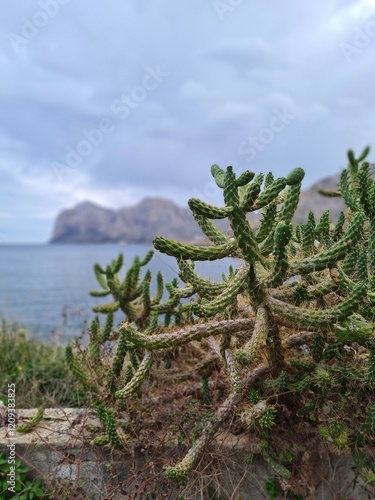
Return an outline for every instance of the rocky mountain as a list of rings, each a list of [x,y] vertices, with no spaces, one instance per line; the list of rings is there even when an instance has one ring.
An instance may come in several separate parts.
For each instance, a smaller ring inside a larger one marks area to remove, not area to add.
[[[91,202],[84,202],[72,208],[64,210],[57,217],[50,243],[107,243],[114,242],[141,243],[151,242],[155,236],[160,235],[181,241],[202,240],[202,233],[188,208],[184,208],[167,199],[159,198],[145,198],[135,206],[115,210],[99,206]],[[336,220],[338,215],[345,207],[341,198],[334,198],[324,197],[318,193],[318,189],[335,190],[339,182],[339,174],[319,181],[309,188],[302,191],[300,201],[295,218],[295,222],[305,222],[311,209],[318,218],[325,210],[330,209],[332,219]],[[224,220],[219,222],[222,229],[227,229],[227,224]],[[253,218],[253,226],[257,226],[257,221]]]
[[[102,207],[91,202],[83,202],[72,208],[64,210],[57,216],[50,243],[97,243],[122,242],[135,243],[150,242],[156,235],[161,235],[182,241],[191,240],[201,236],[201,232],[189,209],[181,207],[169,200],[161,198],[145,198],[135,206],[114,210]]]

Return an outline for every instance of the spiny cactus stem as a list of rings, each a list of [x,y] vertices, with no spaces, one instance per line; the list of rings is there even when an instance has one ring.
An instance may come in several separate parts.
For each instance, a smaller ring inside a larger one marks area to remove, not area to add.
[[[249,271],[249,267],[245,262],[238,270],[235,276],[231,280],[227,282],[224,291],[207,304],[197,304],[193,306],[193,312],[199,316],[212,316],[220,312],[231,303],[232,303],[236,296],[242,291],[245,286]]]
[[[237,392],[241,391],[241,379],[231,351],[230,349],[225,349],[225,358],[227,365],[232,384],[233,388]]]
[[[352,280],[344,273],[340,267],[330,268],[330,275],[337,285],[343,288],[351,290],[356,286],[356,283]]]
[[[140,386],[143,382],[151,367],[153,359],[153,354],[147,351],[145,354],[143,359],[136,372],[130,382],[121,390],[116,392],[115,395],[116,399],[122,399],[127,397],[134,393]]]
[[[152,335],[147,336],[130,328],[127,339],[138,347],[142,347],[150,351],[178,346],[188,343],[194,340],[199,340],[213,335],[232,334],[242,331],[248,330],[254,328],[254,320],[250,318],[227,320],[213,322],[206,324],[200,324],[178,330],[172,333]]]
[[[335,282],[335,280],[328,279],[316,285],[311,285],[305,288],[307,297],[311,297],[315,298],[318,296],[323,296],[329,293],[336,291],[340,288],[338,283]],[[295,295],[296,291],[296,287],[287,286],[285,287],[273,288],[268,291],[269,295],[276,299],[283,300],[290,299]],[[330,272],[335,269],[336,268],[331,268]]]
[[[284,353],[282,347],[278,324],[269,312],[270,311],[266,308],[267,321],[268,325],[268,335],[267,342],[269,347],[270,365],[274,376],[278,376],[283,368],[285,364],[284,359]]]
[[[179,276],[187,283],[191,283],[198,292],[202,295],[208,294],[211,295],[216,295],[224,291],[227,285],[224,283],[216,283],[205,279],[196,274],[194,270],[187,262],[183,260],[179,260],[178,263],[180,270]]]
[[[236,358],[239,363],[246,361],[246,364],[249,364],[253,362],[258,354],[260,349],[267,338],[268,332],[268,320],[266,307],[264,305],[260,305],[257,310],[255,324],[254,328],[253,333],[250,340],[245,344],[241,350],[236,353],[237,354]],[[244,359],[241,359],[241,354],[243,354]]]
[[[296,334],[292,334],[287,338],[282,340],[282,347],[286,349],[296,347],[300,345],[306,344],[310,342],[314,339],[315,335],[315,332],[305,331],[303,331]]]
[[[209,239],[211,241],[216,245],[227,244],[229,241],[227,237],[207,218],[197,214],[193,213],[194,218],[203,232]]]
[[[311,326],[328,330],[333,323],[343,320],[356,310],[359,304],[367,294],[367,287],[361,283],[355,287],[350,293],[341,303],[334,307],[320,310],[306,309],[294,306],[270,297],[268,299],[268,305],[270,306],[272,313],[277,315],[281,318],[294,323],[294,325],[303,325],[307,327]]]
[[[235,253],[237,247],[237,243],[234,239],[230,240],[228,244],[219,245],[207,247],[201,247],[179,243],[163,237],[156,237],[153,241],[155,248],[165,254],[178,258],[200,261],[211,260],[215,260],[227,257]]]
[[[327,250],[313,257],[311,257],[295,262],[290,271],[291,275],[302,274],[308,274],[315,271],[319,271],[336,264],[340,260],[342,260],[345,256],[357,243],[361,237],[364,220],[364,214],[361,212],[356,212],[345,234],[337,243],[333,245]]]
[[[251,207],[250,211],[257,210],[267,205],[273,201],[285,187],[287,183],[285,178],[281,177],[272,182],[269,186],[267,186],[257,199],[253,206]]]
[[[227,217],[233,212],[233,208],[229,206],[220,208],[208,204],[200,200],[195,198],[191,198],[188,202],[188,204],[191,210],[199,215],[206,217],[210,219],[222,219]]]
[[[180,474],[181,475],[187,474],[198,462],[209,442],[217,431],[229,417],[234,409],[240,402],[245,392],[260,378],[266,375],[270,370],[269,364],[263,364],[247,374],[243,379],[241,383],[241,391],[233,391],[221,405],[210,422],[205,427],[201,435],[185,456],[175,467]]]

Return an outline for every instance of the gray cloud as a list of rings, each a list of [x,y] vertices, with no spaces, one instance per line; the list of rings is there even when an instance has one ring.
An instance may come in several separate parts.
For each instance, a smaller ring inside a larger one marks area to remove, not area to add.
[[[375,130],[372,64],[375,47],[375,33],[360,44],[358,33],[369,28],[373,13],[370,1],[289,2],[287,9],[268,0],[242,3],[220,17],[215,10],[214,2],[193,0],[183,7],[163,0],[156,2],[111,0],[105,4],[96,0],[75,2],[66,0],[21,0],[3,5],[0,25],[0,69],[2,76],[0,91],[0,181],[5,194],[0,205],[2,241],[44,241],[48,239],[54,218],[59,210],[87,198],[112,206],[128,205],[147,195],[165,195],[182,204],[199,193],[221,203],[210,191],[210,163],[235,164],[239,168],[283,174],[298,165],[306,169],[306,186],[321,177],[336,173],[345,163],[345,153],[349,146],[358,150],[374,139]],[[39,12],[48,4],[58,6],[56,15],[47,15],[47,23],[27,39],[24,35],[32,32],[34,20],[44,21]],[[351,57],[345,51],[346,44],[353,46]],[[251,143],[258,140],[254,153]],[[159,76],[149,78],[150,71]]]

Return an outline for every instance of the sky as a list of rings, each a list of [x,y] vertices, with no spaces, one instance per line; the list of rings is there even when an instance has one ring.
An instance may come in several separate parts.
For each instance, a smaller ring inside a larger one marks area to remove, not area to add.
[[[146,196],[165,196],[184,206],[191,196],[221,206],[222,197],[210,174],[210,164],[233,165],[237,173],[246,170],[284,175],[297,166],[305,168],[304,188],[317,180],[337,173],[346,166],[346,152],[350,147],[359,153],[367,144],[375,146],[375,0],[329,0],[276,2],[268,0],[107,0],[19,0],[1,4],[0,28],[0,243],[44,243],[50,238],[56,215],[63,210],[87,199],[112,209],[132,205]]]

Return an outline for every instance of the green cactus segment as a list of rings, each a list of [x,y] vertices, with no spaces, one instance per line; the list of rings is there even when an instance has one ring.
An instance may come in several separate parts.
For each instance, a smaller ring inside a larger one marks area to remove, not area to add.
[[[200,261],[221,259],[232,255],[237,250],[237,242],[233,240],[226,244],[209,247],[199,247],[176,242],[172,240],[162,237],[156,237],[153,241],[155,248],[161,252],[174,257],[187,260]]]
[[[111,335],[114,323],[114,313],[110,311],[107,315],[106,321],[101,333],[99,341],[101,345],[102,344],[109,340]]]
[[[265,175],[264,186],[266,188],[272,184],[274,180],[274,176],[272,172],[268,172],[266,176]]]
[[[371,219],[375,216],[375,182],[373,182],[371,188],[370,187],[369,199],[370,209],[370,213],[369,215]]]
[[[317,236],[322,235],[329,235],[330,227],[330,214],[329,210],[325,210],[321,216],[316,226],[315,227],[315,233]]]
[[[107,435],[102,435],[94,438],[91,442],[92,445],[95,446],[103,446],[109,444],[109,439]]]
[[[316,328],[329,329],[332,324],[338,322],[343,321],[355,311],[366,296],[367,292],[367,287],[363,284],[358,284],[341,303],[334,307],[320,310],[306,309],[294,306],[270,297],[268,300],[268,304],[272,312],[282,318],[297,325],[303,325],[308,327],[312,326]]]
[[[354,171],[358,168],[358,163],[356,159],[355,158],[354,152],[352,150],[348,150],[347,154],[349,162],[349,167],[352,167]]]
[[[138,390],[143,383],[152,365],[153,357],[152,352],[146,352],[142,361],[133,377],[130,382],[126,384],[124,388],[116,392],[115,395],[116,399],[123,399],[133,394]]]
[[[260,253],[259,248],[257,243],[253,232],[246,218],[246,213],[238,211],[232,214],[229,218],[230,224],[239,247],[242,253],[243,258],[246,262],[250,264],[256,261],[263,261],[264,259]]]
[[[112,313],[116,312],[120,307],[120,302],[118,301],[116,301],[109,304],[104,304],[93,307],[93,312],[97,313],[101,313],[105,314]]]
[[[176,467],[167,467],[165,471],[165,476],[168,480],[177,484],[185,484],[186,482],[188,473],[193,469],[204,452],[208,444],[209,440],[214,433],[218,425],[212,425],[206,424],[206,427],[201,435],[195,442],[183,459],[178,463]]]
[[[112,411],[106,411],[105,422],[104,424],[105,428],[109,441],[109,442],[113,448],[120,448],[123,444],[119,435],[116,429],[115,419],[113,414]]]
[[[239,187],[243,186],[251,182],[255,175],[255,173],[250,171],[244,171],[236,180],[236,185]]]
[[[190,468],[179,467],[167,466],[164,473],[166,479],[171,482],[178,485],[185,485],[187,482],[187,477],[190,470]]]
[[[343,170],[343,171],[340,177],[340,184],[342,195],[344,199],[346,204],[351,210],[355,212],[360,210],[360,206],[357,202],[355,198],[355,196],[351,188],[350,182],[348,176],[349,178],[349,174],[347,170]]]
[[[289,185],[286,191],[285,199],[278,216],[279,221],[285,220],[284,221],[288,220],[291,221],[296,210],[298,205],[301,188],[301,183],[297,183],[295,184]]]
[[[95,317],[91,324],[91,326],[89,329],[89,331],[90,341],[95,342],[97,342],[100,336],[100,323],[98,317]]]
[[[344,274],[348,276],[349,276],[355,271],[357,263],[358,257],[358,247],[356,244],[346,256],[341,265],[341,269]]]
[[[211,173],[214,178],[216,183],[219,188],[223,189],[224,187],[224,183],[225,171],[218,166],[217,164],[213,164],[211,167]]]
[[[87,374],[78,364],[74,356],[73,349],[72,347],[69,343],[66,347],[65,356],[66,362],[68,367],[72,372],[76,378],[83,386],[87,386],[88,384],[88,379],[89,379]]]
[[[308,222],[308,223],[302,226],[302,243],[301,247],[302,253],[305,257],[306,256],[313,254],[314,247],[315,237],[314,225]]]
[[[163,296],[164,288],[164,279],[162,274],[159,270],[157,273],[157,286],[156,293],[152,300],[152,305],[154,305],[158,304],[161,300]]]
[[[145,335],[133,329],[129,329],[128,334],[128,341],[133,343],[137,347],[145,348],[150,351],[178,346],[186,344],[194,340],[198,340],[206,338],[210,336],[223,335],[229,335],[237,333],[240,331],[247,331],[254,327],[254,320],[245,318],[247,319],[242,319],[218,321],[214,321],[207,324],[199,324],[184,328],[171,333],[151,335]]]
[[[290,172],[286,178],[286,182],[289,186],[293,185],[297,185],[301,183],[304,178],[305,174],[304,170],[300,167],[297,167]]]
[[[124,263],[124,258],[122,253],[120,253],[117,259],[112,261],[111,266],[112,273],[115,275],[116,274],[120,271]]]
[[[374,325],[370,323],[357,319],[353,317],[349,317],[342,325],[336,325],[333,327],[333,331],[338,338],[343,342],[355,342],[362,345],[366,345],[372,338]]]
[[[224,353],[231,381],[233,388],[236,392],[240,392],[242,389],[242,382],[239,370],[234,360],[232,353],[230,349],[225,349]]]
[[[124,328],[119,330],[119,340],[117,346],[116,352],[113,359],[111,370],[111,377],[117,378],[120,374],[123,367],[124,360],[127,353],[127,346],[128,330]]]
[[[307,292],[308,296],[313,297],[321,297],[332,292],[338,291],[339,287],[336,282],[330,279],[326,280],[322,281],[316,285],[311,286],[307,288]]]
[[[332,242],[336,242],[341,238],[344,233],[343,227],[345,223],[345,216],[344,212],[340,212],[339,216],[332,235]]]
[[[142,283],[142,301],[143,307],[142,316],[145,320],[149,316],[151,309],[150,284],[151,286],[151,272],[152,271],[148,270],[145,275],[144,279]]]
[[[225,205],[234,209],[238,207],[239,200],[238,185],[237,187],[236,177],[232,167],[228,166],[225,173],[224,180],[224,187],[223,192]]]
[[[261,186],[263,182],[264,178],[264,174],[258,174],[255,178],[253,182],[244,188],[241,192],[241,201],[239,209],[243,212],[247,212],[251,210],[261,190]]]
[[[358,162],[360,162],[364,160],[368,155],[370,151],[370,146],[366,146],[363,150],[362,152],[357,159]]]
[[[342,195],[341,191],[337,190],[330,190],[318,189],[318,193],[322,195],[322,196],[334,198],[335,197],[342,197]]]
[[[180,270],[179,276],[186,283],[190,283],[199,294],[205,297],[208,296],[215,296],[219,294],[225,290],[228,284],[224,283],[215,283],[208,280],[204,279],[198,275],[194,271],[194,267],[187,262],[183,260],[179,260],[178,263]]]
[[[192,198],[187,202],[191,210],[199,215],[206,217],[210,219],[222,219],[228,217],[233,211],[232,207],[227,207],[219,208],[208,204],[196,198]]]
[[[156,312],[160,314],[171,314],[174,309],[179,305],[180,301],[180,297],[177,295],[173,295],[166,301],[162,303],[155,305],[151,307],[152,311]]]
[[[159,313],[154,311],[153,311],[150,316],[150,322],[148,327],[145,331],[145,334],[148,335],[154,334],[159,325]]]
[[[94,271],[96,278],[98,282],[102,287],[104,289],[107,291],[108,291],[108,285],[107,280],[105,276],[105,272],[97,262],[94,266]]]
[[[375,216],[370,220],[369,235],[369,269],[371,274],[375,274]]]
[[[371,190],[373,183],[370,172],[370,166],[368,162],[364,162],[358,173],[359,197],[360,202],[363,209],[367,216],[371,216],[372,210],[370,198],[371,194]]]
[[[268,316],[266,307],[263,305],[259,306],[257,311],[254,329],[250,340],[241,349],[236,352],[235,358],[238,363],[244,365],[248,365],[252,363],[257,357],[261,348],[265,344],[268,334]]]
[[[44,413],[44,409],[41,407],[39,407],[35,416],[31,419],[29,423],[21,425],[16,428],[17,433],[27,433],[31,432],[36,428],[38,424],[43,418]]]
[[[90,295],[94,297],[98,297],[98,298],[107,296],[112,292],[109,289],[107,290],[94,290],[90,291]]]
[[[290,479],[291,477],[291,472],[283,465],[267,452],[263,452],[262,455],[264,459],[274,470],[278,475],[278,476],[283,478],[286,479]]]
[[[275,199],[285,187],[287,183],[286,179],[284,177],[280,177],[272,182],[269,186],[267,186],[259,196],[251,209],[256,210],[262,208],[270,203],[275,200]]]
[[[226,283],[226,287],[223,292],[214,299],[208,303],[203,304],[194,304],[192,307],[193,313],[200,317],[206,317],[213,316],[218,313],[223,311],[226,307],[234,301],[236,297],[244,288],[248,277],[249,267],[246,265],[242,265],[232,279]]]
[[[208,238],[212,242],[216,245],[228,244],[228,238],[208,219],[195,213],[193,213],[194,218],[203,232]]]
[[[260,243],[266,239],[270,234],[275,224],[277,209],[276,203],[273,203],[263,209],[261,217],[259,228],[255,236],[256,242]]]
[[[332,267],[336,263],[344,258],[347,253],[355,246],[360,239],[364,222],[364,214],[360,212],[355,213],[347,231],[341,239],[327,250],[313,257],[308,258],[295,262],[291,268],[291,274],[308,274],[315,271],[320,271],[328,267]]]
[[[274,235],[274,267],[272,273],[267,281],[268,286],[275,287],[281,285],[285,281],[289,266],[287,251],[287,245],[289,242],[292,235],[292,224],[288,221],[282,221],[277,224]]]
[[[368,274],[368,258],[367,249],[361,246],[359,248],[357,266],[357,280],[363,282],[367,282],[369,277]]]
[[[139,265],[142,267],[146,266],[150,261],[152,258],[154,254],[154,252],[151,248],[151,250],[149,250],[145,256],[142,261],[140,261]]]

